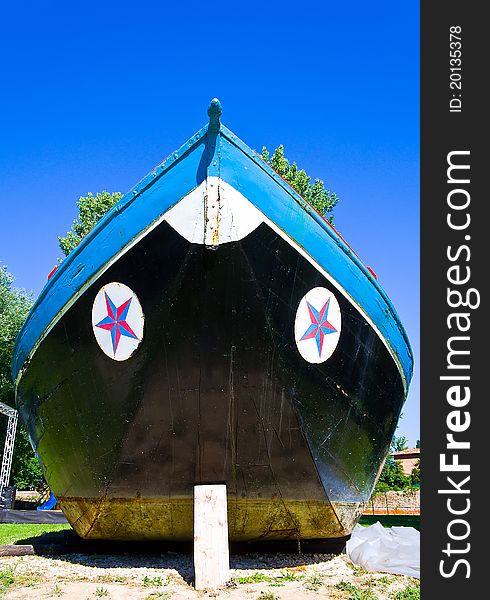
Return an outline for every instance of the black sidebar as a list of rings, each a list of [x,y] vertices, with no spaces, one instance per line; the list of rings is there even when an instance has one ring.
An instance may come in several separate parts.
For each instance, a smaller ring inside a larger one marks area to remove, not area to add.
[[[449,1],[422,2],[421,111],[422,301],[422,410],[421,447],[422,456],[421,577],[423,598],[448,600],[489,596],[482,563],[486,559],[488,486],[483,487],[488,478],[485,466],[488,444],[486,411],[488,395],[484,365],[487,359],[486,339],[489,331],[483,282],[484,264],[488,259],[487,211],[488,193],[483,187],[488,175],[488,129],[488,102],[486,97],[488,21],[483,15],[483,3]]]

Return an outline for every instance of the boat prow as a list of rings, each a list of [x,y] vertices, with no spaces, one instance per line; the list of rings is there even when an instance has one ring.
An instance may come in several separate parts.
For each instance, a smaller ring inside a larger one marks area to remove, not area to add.
[[[337,233],[252,150],[220,123],[220,103],[211,102],[209,123],[126,194],[50,277],[17,339],[13,365],[18,405],[49,484],[71,523],[81,536],[120,539],[190,539],[192,535],[192,493],[195,483],[220,482],[227,484],[230,539],[333,538],[348,535],[367,502],[387,452],[411,380],[413,359],[408,339],[393,306],[374,277]]]

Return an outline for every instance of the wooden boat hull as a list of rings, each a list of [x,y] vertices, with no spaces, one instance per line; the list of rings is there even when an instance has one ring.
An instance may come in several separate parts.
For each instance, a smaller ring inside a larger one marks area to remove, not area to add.
[[[264,222],[239,241],[223,244],[213,251],[185,239],[164,221],[109,267],[63,314],[32,356],[17,386],[17,403],[50,486],[71,524],[83,538],[192,540],[193,486],[197,483],[227,483],[229,532],[231,540],[336,538],[348,535],[364,508],[389,447],[406,394],[399,368],[381,338],[355,305],[337,292],[315,267]],[[135,292],[144,313],[144,339],[130,360],[116,361],[99,349],[90,317],[98,292],[110,282],[121,282]],[[328,360],[314,365],[299,354],[294,327],[299,304],[309,290],[321,286],[334,294],[342,315],[342,327],[337,346]]]

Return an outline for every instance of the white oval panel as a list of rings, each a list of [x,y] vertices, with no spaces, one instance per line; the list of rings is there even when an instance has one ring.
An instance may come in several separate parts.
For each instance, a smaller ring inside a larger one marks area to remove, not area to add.
[[[132,356],[142,341],[144,325],[144,315],[139,301],[135,293],[127,286],[118,282],[112,282],[102,287],[95,298],[92,310],[92,325],[95,337],[100,347],[106,355],[115,360],[120,361],[126,360]]]
[[[325,361],[333,354],[339,341],[342,323],[340,307],[336,298],[332,292],[323,287],[316,287],[307,292],[300,302],[296,314],[294,331],[296,344],[299,352],[304,359],[311,363],[321,363]]]

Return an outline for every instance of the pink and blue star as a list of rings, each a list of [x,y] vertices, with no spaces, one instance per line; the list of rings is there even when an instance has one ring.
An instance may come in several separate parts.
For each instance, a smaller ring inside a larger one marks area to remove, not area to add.
[[[139,339],[126,320],[131,303],[132,297],[130,298],[118,307],[115,306],[115,305],[106,292],[104,292],[106,301],[107,316],[98,323],[95,326],[105,330],[110,331],[111,335],[113,351],[115,355],[117,350],[121,336],[125,336],[130,338]]]
[[[330,300],[330,297],[319,312],[307,301],[306,302],[310,316],[311,324],[300,340],[300,341],[314,338],[317,345],[318,351],[320,358],[322,352],[324,336],[336,332],[337,330],[327,319]]]

